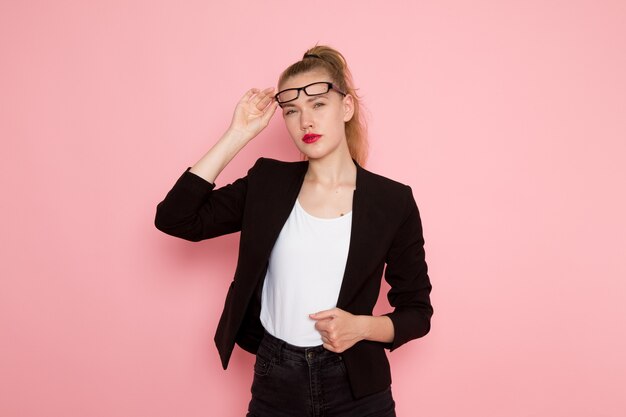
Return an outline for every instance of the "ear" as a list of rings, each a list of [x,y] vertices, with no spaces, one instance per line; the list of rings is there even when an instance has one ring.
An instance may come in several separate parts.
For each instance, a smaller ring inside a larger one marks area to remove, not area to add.
[[[350,121],[354,114],[354,97],[349,94],[347,94],[343,99],[343,106],[344,114],[343,121],[346,122]]]

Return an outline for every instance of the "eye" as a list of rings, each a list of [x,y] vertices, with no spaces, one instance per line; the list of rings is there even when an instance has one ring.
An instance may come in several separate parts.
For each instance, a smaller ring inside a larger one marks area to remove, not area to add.
[[[316,102],[313,107],[316,108],[317,108],[321,107],[325,105],[323,102]]]
[[[289,110],[288,110],[285,112],[284,113],[285,116],[291,115],[291,114],[295,113],[295,110],[291,109]]]

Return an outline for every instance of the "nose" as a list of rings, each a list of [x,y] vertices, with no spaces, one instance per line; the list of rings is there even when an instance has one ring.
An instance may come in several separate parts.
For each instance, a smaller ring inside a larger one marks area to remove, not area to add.
[[[301,113],[300,122],[302,131],[305,131],[313,128],[313,121],[310,112],[303,110]]]

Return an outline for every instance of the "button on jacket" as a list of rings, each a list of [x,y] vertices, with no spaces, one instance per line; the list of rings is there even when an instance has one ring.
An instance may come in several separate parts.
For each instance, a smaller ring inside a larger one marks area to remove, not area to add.
[[[428,333],[433,312],[429,296],[431,289],[423,247],[424,243],[420,216],[410,187],[367,171],[357,164],[356,189],[353,197],[351,238],[345,271],[336,307],[357,315],[371,315],[379,294],[382,274],[391,287],[387,295],[393,311],[387,314],[394,324],[394,339],[391,344],[362,340],[342,354],[353,394],[357,398],[386,389],[392,381],[385,348],[393,350],[409,341],[423,336]],[[230,233],[241,231],[237,268],[226,297],[224,309],[214,337],[224,369],[226,369],[235,344],[255,354],[264,332],[259,319],[262,287],[271,250],[296,201],[308,167],[308,162],[283,162],[261,157],[245,176],[226,186],[219,188],[187,170],[178,180],[157,208],[155,224],[158,229],[168,234],[192,241],[198,241]]]

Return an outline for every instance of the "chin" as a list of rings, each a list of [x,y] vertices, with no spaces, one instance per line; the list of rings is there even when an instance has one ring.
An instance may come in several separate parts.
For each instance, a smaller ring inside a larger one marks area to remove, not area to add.
[[[307,159],[312,160],[321,159],[328,155],[328,152],[323,151],[317,152],[309,150],[307,152],[303,152],[301,149],[301,152]]]
[[[317,159],[323,156],[326,152],[324,151],[320,152],[308,146],[298,146],[296,143],[296,146],[295,146],[302,156],[306,158],[307,159]]]

